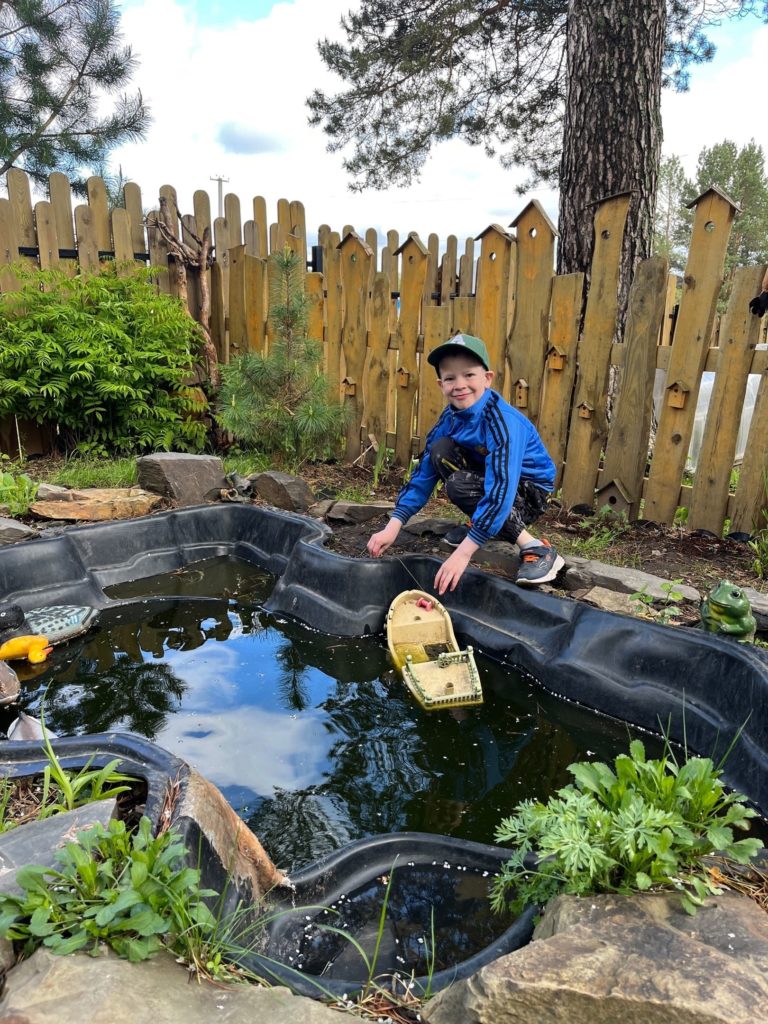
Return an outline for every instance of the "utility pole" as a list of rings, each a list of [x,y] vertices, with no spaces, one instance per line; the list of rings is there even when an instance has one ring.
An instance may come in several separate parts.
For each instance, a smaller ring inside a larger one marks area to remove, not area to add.
[[[223,209],[223,183],[231,180],[227,177],[224,177],[220,175],[210,176],[209,180],[218,182],[218,211],[217,215],[219,219],[224,216]]]

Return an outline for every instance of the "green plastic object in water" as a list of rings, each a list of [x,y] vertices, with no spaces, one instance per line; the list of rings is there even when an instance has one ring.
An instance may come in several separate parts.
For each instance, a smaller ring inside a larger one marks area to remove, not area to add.
[[[742,642],[750,642],[754,639],[756,628],[756,620],[752,613],[750,603],[743,589],[723,579],[711,590],[702,603],[700,611],[702,623],[705,630],[730,636]]]

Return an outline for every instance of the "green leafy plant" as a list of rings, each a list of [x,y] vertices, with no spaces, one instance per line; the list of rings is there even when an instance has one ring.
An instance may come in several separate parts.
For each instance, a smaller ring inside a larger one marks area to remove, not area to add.
[[[673,519],[673,525],[678,528],[681,529],[685,528],[688,520],[689,510],[686,506],[677,506]]]
[[[344,424],[344,413],[340,402],[332,396],[326,379],[318,370],[321,360],[321,347],[307,336],[307,304],[303,282],[304,270],[300,256],[287,249],[270,257],[272,265],[270,307],[272,334],[268,353],[246,353],[222,368],[222,385],[219,397],[219,417],[221,425],[242,445],[248,445],[281,461],[323,459],[339,447]]]
[[[734,829],[747,830],[756,812],[744,806],[746,797],[726,790],[721,780],[722,771],[708,758],[692,757],[678,765],[668,744],[663,758],[647,761],[643,744],[637,739],[630,744],[629,753],[617,756],[613,769],[601,762],[579,762],[568,766],[574,781],[544,803],[528,800],[517,805],[514,815],[501,821],[496,831],[496,841],[515,844],[516,850],[492,885],[491,898],[494,909],[501,912],[510,903],[516,910],[528,903],[542,904],[559,893],[587,894],[605,892],[627,893],[662,888],[678,890],[684,908],[692,914],[708,895],[719,892],[702,859],[717,850],[738,863],[747,863],[761,847],[759,839],[734,840]],[[536,866],[526,865],[526,855],[536,853]]]
[[[0,470],[0,506],[5,506],[12,517],[24,516],[28,513],[30,505],[34,502],[38,489],[38,484],[32,481],[30,477],[23,473],[16,475],[10,472]]]
[[[111,263],[98,272],[69,277],[59,271],[15,270],[22,283],[21,290],[0,295],[0,416],[15,415],[54,426],[65,449],[100,454],[162,448],[200,449],[205,440],[205,427],[201,420],[190,418],[207,407],[201,392],[185,385],[200,342],[199,329],[178,300],[159,293],[151,282],[151,270],[143,268],[119,273]]]
[[[136,962],[147,958],[163,948],[164,940],[172,945],[192,922],[213,926],[213,917],[204,899],[217,894],[199,887],[199,871],[184,866],[185,848],[172,830],[153,838],[149,819],[143,817],[135,834],[131,835],[121,821],[111,820],[108,830],[98,823],[56,852],[57,869],[28,864],[17,872],[17,882],[23,894],[0,893],[0,935],[22,944],[25,955],[41,944],[60,956],[87,948],[95,953],[100,942],[106,943],[120,955]]]

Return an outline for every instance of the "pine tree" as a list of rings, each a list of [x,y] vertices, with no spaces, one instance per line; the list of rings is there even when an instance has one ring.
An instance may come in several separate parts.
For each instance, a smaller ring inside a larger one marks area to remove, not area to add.
[[[685,266],[692,221],[691,213],[685,204],[696,196],[693,185],[687,177],[680,159],[677,155],[673,154],[662,160],[659,172],[655,217],[653,250],[655,255],[664,257],[673,271],[682,272]]]
[[[148,124],[148,114],[140,92],[130,96],[119,92],[129,83],[137,65],[130,48],[121,44],[118,7],[114,0],[1,0],[0,5],[0,175],[13,166],[22,167],[35,180],[44,183],[51,170],[67,172],[76,188],[82,189],[81,170],[95,168],[104,161],[109,151],[127,140],[142,139]],[[104,97],[115,96],[111,111],[103,112]]]
[[[327,379],[318,371],[322,356],[321,345],[307,337],[307,305],[303,282],[304,270],[300,256],[287,248],[271,256],[270,295],[270,322],[272,329],[268,353],[246,353],[222,368],[222,384],[219,397],[219,424],[242,444],[291,464],[326,457],[338,450],[344,426],[344,415],[339,401],[330,395]]]

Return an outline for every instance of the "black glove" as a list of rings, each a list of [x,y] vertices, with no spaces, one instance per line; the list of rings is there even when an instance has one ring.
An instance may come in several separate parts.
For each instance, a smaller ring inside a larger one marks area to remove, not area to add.
[[[755,315],[761,317],[768,311],[768,291],[762,291],[759,295],[751,300],[749,304],[750,311]]]

